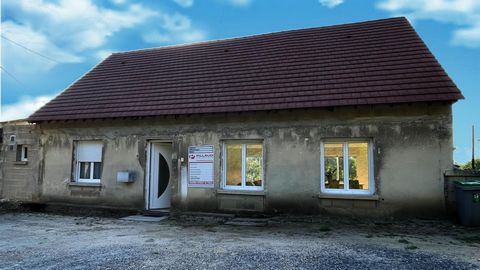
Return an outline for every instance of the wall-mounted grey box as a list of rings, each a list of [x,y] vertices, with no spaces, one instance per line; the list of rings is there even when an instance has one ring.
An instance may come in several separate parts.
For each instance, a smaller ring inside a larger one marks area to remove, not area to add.
[[[118,171],[117,174],[117,182],[120,183],[130,183],[135,181],[135,173],[130,171]]]

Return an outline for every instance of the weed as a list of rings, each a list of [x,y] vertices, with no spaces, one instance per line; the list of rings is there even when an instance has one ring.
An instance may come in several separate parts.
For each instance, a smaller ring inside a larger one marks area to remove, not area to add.
[[[404,239],[399,239],[398,242],[404,244],[409,244],[410,242],[408,240]]]
[[[472,244],[473,243],[479,243],[480,245],[480,235],[473,235],[465,236],[466,235],[458,237],[456,238],[463,241],[464,241],[464,242]]]
[[[321,227],[320,225],[319,231],[324,232],[331,231],[331,228],[330,227],[326,225],[322,225]]]

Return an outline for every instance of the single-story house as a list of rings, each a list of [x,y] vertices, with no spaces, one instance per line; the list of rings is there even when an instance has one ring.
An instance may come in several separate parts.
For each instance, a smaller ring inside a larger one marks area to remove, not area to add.
[[[443,172],[453,168],[452,104],[464,97],[406,19],[401,17],[349,24],[288,31],[181,45],[114,53],[75,82],[63,92],[27,119],[37,125],[42,154],[41,190],[39,196],[43,201],[152,210],[168,208],[193,211],[251,211],[269,213],[338,213],[375,216],[394,215],[439,215],[445,212]]]

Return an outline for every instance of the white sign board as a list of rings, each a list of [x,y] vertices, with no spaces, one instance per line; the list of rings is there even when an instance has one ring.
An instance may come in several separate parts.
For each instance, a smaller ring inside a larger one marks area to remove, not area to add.
[[[191,187],[214,188],[214,149],[213,145],[201,145],[199,146],[190,146],[188,152],[188,186]]]

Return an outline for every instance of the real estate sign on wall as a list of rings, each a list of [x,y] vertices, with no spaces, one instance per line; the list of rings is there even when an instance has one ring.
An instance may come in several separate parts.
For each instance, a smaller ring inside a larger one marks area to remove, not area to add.
[[[214,149],[213,145],[201,145],[199,146],[189,146],[188,155],[188,186],[191,187],[214,188]]]

